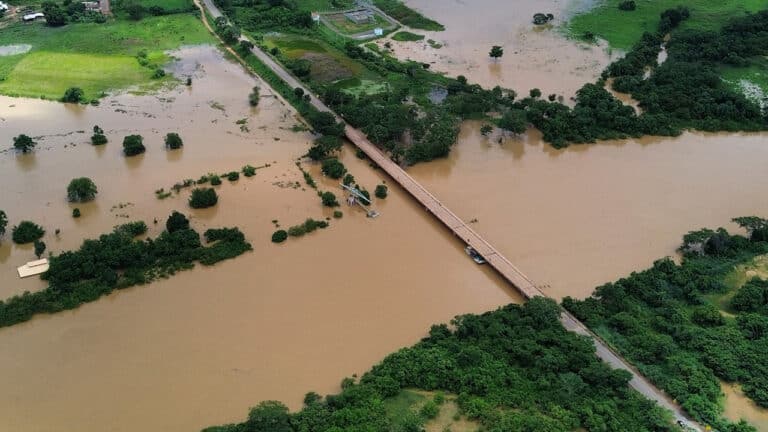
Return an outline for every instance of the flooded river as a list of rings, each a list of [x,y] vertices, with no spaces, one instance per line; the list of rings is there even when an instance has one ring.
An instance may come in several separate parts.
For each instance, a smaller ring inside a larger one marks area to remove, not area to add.
[[[72,311],[41,317],[0,331],[0,429],[20,432],[187,431],[242,419],[249,407],[264,399],[279,399],[296,409],[306,391],[335,392],[342,377],[362,372],[388,353],[418,340],[432,323],[446,321],[456,314],[484,311],[520,298],[490,271],[471,262],[451,235],[393,184],[388,199],[376,202],[380,217],[372,221],[359,211],[343,206],[344,217],[325,230],[275,246],[268,240],[277,219],[283,228],[310,218],[330,217],[313,190],[306,188],[294,161],[306,152],[312,136],[291,130],[297,123],[294,112],[238,67],[210,48],[188,48],[176,54],[182,60],[173,68],[182,75],[193,74],[193,84],[143,96],[110,96],[98,107],[80,107],[35,100],[0,97],[0,141],[8,145],[21,132],[40,138],[35,154],[0,153],[0,204],[14,224],[28,218],[45,226],[48,249],[59,253],[129,220],[144,219],[155,236],[173,208],[191,215],[194,228],[238,225],[254,245],[254,251],[211,268],[198,268],[150,285],[127,289]],[[409,172],[478,231],[553,297],[588,295],[595,286],[648,266],[657,257],[671,254],[689,228],[724,225],[734,216],[768,213],[763,187],[768,183],[766,135],[685,134],[677,139],[645,139],[552,149],[534,131],[520,138],[481,137],[478,122],[467,122],[450,158],[410,168]],[[416,43],[395,45],[396,54],[436,62],[434,68],[484,84],[569,95],[600,72],[611,56],[601,48],[583,47],[561,38],[554,29],[531,30],[530,17],[534,12],[553,12],[559,21],[580,4],[566,1],[481,1],[477,2],[408,0],[449,29],[427,36],[447,45],[437,50]],[[207,173],[237,170],[244,165],[269,165],[252,177],[219,186],[220,204],[212,210],[192,211],[185,206],[188,192],[160,201],[153,191]],[[0,243],[0,298],[43,287],[39,279],[17,279],[14,268],[33,258],[31,247],[12,246],[8,233]],[[69,179],[90,176],[100,188],[95,202],[80,206],[84,216],[73,220],[65,191]],[[359,182],[371,191],[384,177],[346,147],[341,158]],[[147,154],[126,160],[120,153],[123,135],[144,134]],[[179,132],[186,143],[182,151],[166,152],[161,141],[166,132]],[[111,143],[93,148],[87,140],[95,123],[104,128]],[[307,165],[322,189],[338,192],[337,182],[322,178],[317,167]],[[263,88],[260,108],[249,108],[246,96],[255,84]],[[504,44],[505,56],[495,65],[486,57],[491,44]]]
[[[277,219],[284,228],[308,218],[330,217],[313,190],[286,186],[304,181],[293,161],[307,150],[311,136],[289,130],[297,123],[293,113],[263,87],[260,107],[251,110],[246,97],[256,82],[214,50],[197,48],[180,51],[180,72],[194,74],[192,88],[180,87],[151,96],[119,96],[106,98],[100,107],[80,107],[27,99],[0,98],[0,142],[9,143],[19,132],[41,137],[34,155],[0,154],[0,173],[3,183],[1,203],[13,223],[31,218],[49,230],[44,239],[53,252],[77,247],[83,238],[93,237],[126,220],[144,219],[155,236],[173,208],[191,214],[193,227],[239,226],[253,243],[254,251],[216,266],[180,273],[168,280],[124,290],[73,311],[38,318],[0,331],[0,430],[23,432],[157,431],[188,432],[210,425],[240,420],[261,399],[279,399],[298,409],[306,391],[335,392],[342,377],[363,372],[386,354],[420,339],[432,323],[444,322],[461,313],[485,311],[518,299],[488,268],[477,268],[453,238],[392,184],[389,197],[376,205],[381,217],[371,221],[360,211],[343,207],[344,218],[331,221],[331,228],[277,246],[268,241]],[[160,201],[153,191],[206,173],[236,170],[248,163],[255,166],[271,163],[252,177],[219,186],[219,205],[212,210],[192,211],[186,207],[188,192]],[[7,234],[0,244],[0,293],[2,297],[42,287],[40,280],[16,278],[15,267],[34,258],[30,248],[13,246]],[[65,198],[67,181],[76,176],[90,176],[100,188],[95,202],[80,206],[84,216],[74,220]],[[342,158],[359,183],[372,190],[383,177],[345,148]],[[147,154],[127,160],[121,154],[122,136],[135,132],[144,135]],[[178,131],[186,144],[181,152],[164,151],[161,138],[169,131]],[[104,128],[111,142],[100,148],[87,143],[94,123]],[[316,166],[308,166],[322,189],[339,192],[337,182],[321,178]],[[234,122],[246,118],[248,132]],[[61,228],[58,240],[53,229]]]

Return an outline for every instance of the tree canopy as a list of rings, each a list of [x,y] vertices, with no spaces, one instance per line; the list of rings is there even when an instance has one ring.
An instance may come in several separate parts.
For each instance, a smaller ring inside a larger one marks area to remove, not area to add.
[[[67,197],[70,202],[83,202],[93,200],[98,192],[97,187],[91,179],[86,177],[82,177],[71,180],[67,188]]]
[[[23,153],[27,153],[33,150],[37,143],[29,136],[24,134],[21,134],[13,139],[15,149]]]

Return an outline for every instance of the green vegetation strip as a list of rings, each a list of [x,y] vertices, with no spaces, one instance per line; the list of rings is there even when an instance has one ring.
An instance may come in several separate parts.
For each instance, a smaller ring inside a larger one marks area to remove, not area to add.
[[[405,5],[401,0],[374,0],[374,4],[386,13],[405,25],[412,28],[433,31],[441,31],[445,30],[443,25],[426,17]]]
[[[768,1],[764,0],[689,0],[685,1],[673,0],[636,0],[636,10],[632,11],[620,10],[618,6],[623,0],[604,0],[596,7],[572,18],[567,25],[568,32],[580,39],[585,33],[590,32],[609,42],[612,47],[627,50],[638,40],[644,32],[655,32],[660,20],[660,15],[664,10],[681,5],[686,6],[695,18],[683,24],[682,28],[687,28],[703,30],[717,30],[731,18],[743,16],[748,12],[755,12],[768,8]]]
[[[76,308],[81,304],[93,301],[115,290],[148,283],[158,278],[166,278],[181,270],[191,269],[196,261],[208,266],[223,260],[233,258],[252,249],[242,233],[236,228],[208,229],[204,234],[207,245],[203,246],[199,234],[189,227],[189,223],[184,216],[174,212],[167,224],[167,229],[154,239],[139,240],[135,237],[146,233],[147,227],[144,222],[135,222],[119,226],[112,232],[93,240],[86,240],[77,251],[65,252],[50,257],[50,269],[41,276],[50,285],[42,291],[15,296],[0,303],[0,327],[9,326],[29,320],[36,314],[53,313]]]
[[[750,238],[730,234],[723,229],[694,231],[686,235],[681,250],[685,255],[682,264],[678,265],[668,258],[656,261],[652,268],[629,277],[597,288],[591,297],[584,300],[564,298],[563,306],[608,341],[626,358],[633,362],[641,372],[678,401],[686,411],[699,420],[721,431],[754,431],[754,427],[744,424],[732,425],[722,418],[720,381],[740,383],[746,395],[762,407],[768,407],[768,283],[759,277],[768,275],[765,258],[768,248],[768,221],[757,217],[735,219],[750,232]]]
[[[392,39],[398,41],[419,41],[424,40],[425,36],[406,31],[399,31],[392,36]]]
[[[427,337],[415,345],[392,353],[358,380],[348,378],[343,380],[341,393],[324,397],[312,392],[305,396],[303,409],[291,414],[284,405],[275,401],[262,402],[252,409],[244,423],[208,428],[206,432],[266,431],[275,432],[321,431],[420,431],[436,417],[446,400],[438,394],[423,404],[413,390],[441,391],[454,396],[460,412],[455,415],[478,422],[482,430],[491,432],[527,431],[621,430],[625,431],[678,430],[671,422],[670,414],[628,387],[629,372],[612,369],[596,357],[593,344],[589,339],[566,331],[558,321],[560,309],[554,301],[538,297],[522,306],[513,304],[481,315],[466,315],[455,318],[450,326],[444,324],[432,326]]]

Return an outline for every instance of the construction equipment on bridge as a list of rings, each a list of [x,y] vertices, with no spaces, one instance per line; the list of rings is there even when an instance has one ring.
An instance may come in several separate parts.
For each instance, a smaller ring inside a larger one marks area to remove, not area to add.
[[[378,217],[381,214],[375,210],[370,208],[372,204],[370,200],[356,188],[341,183],[340,186],[344,189],[348,191],[350,195],[347,199],[347,204],[352,205],[358,203],[366,209],[366,213],[367,217],[372,218]]]

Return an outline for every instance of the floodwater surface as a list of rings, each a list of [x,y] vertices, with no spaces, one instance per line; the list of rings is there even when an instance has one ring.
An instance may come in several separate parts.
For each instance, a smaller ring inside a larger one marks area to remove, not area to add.
[[[453,76],[464,75],[472,82],[490,88],[498,85],[527,95],[530,89],[539,88],[544,95],[557,94],[569,100],[584,83],[594,81],[617,53],[612,53],[603,46],[585,44],[566,38],[558,27],[577,11],[590,7],[595,0],[476,0],[472,1],[452,0],[406,0],[407,5],[445,25],[445,31],[437,32],[413,31],[426,36],[422,42],[400,42],[389,39],[377,41],[382,46],[388,42],[396,56],[431,64],[431,69]],[[537,26],[532,23],[532,16],[538,12],[554,14],[555,18],[549,25]],[[505,55],[494,61],[488,56],[492,45],[502,46]],[[429,39],[443,46],[435,48],[429,43]]]
[[[748,397],[743,393],[741,387],[738,385],[724,383],[720,386],[726,396],[724,404],[725,417],[733,421],[745,420],[756,427],[760,431],[764,431],[768,430],[768,409],[759,407]]]
[[[26,218],[41,224],[48,230],[44,240],[54,253],[75,248],[82,242],[129,220],[146,220],[154,237],[161,229],[168,214],[175,209],[190,215],[193,227],[239,226],[253,245],[254,251],[210,268],[197,268],[151,284],[123,290],[72,311],[37,317],[27,323],[0,329],[0,430],[23,432],[170,431],[186,432],[243,419],[249,407],[267,399],[283,400],[296,410],[307,391],[336,392],[342,377],[364,372],[386,355],[423,337],[431,324],[446,321],[461,313],[480,312],[520,299],[493,272],[472,262],[447,230],[438,225],[393,184],[388,199],[376,201],[379,218],[370,219],[359,209],[342,206],[344,218],[330,221],[331,227],[277,246],[269,241],[276,219],[282,228],[313,218],[331,217],[332,210],[322,208],[315,191],[306,187],[294,160],[306,152],[312,138],[307,132],[292,132],[296,114],[273,96],[271,90],[211,48],[189,48],[174,54],[182,61],[171,69],[194,76],[191,88],[182,86],[149,96],[118,95],[105,98],[99,107],[72,106],[38,100],[0,98],[0,141],[10,146],[12,137],[24,132],[38,138],[38,149],[31,155],[0,152],[1,205],[13,225]],[[213,209],[193,211],[186,206],[189,190],[160,201],[153,192],[188,178],[240,169],[244,164],[272,166],[257,170],[257,176],[218,186],[219,204]],[[15,268],[34,257],[31,248],[12,245],[8,234],[0,241],[0,298],[45,286],[36,278],[18,280]],[[65,202],[67,181],[76,176],[91,176],[100,190],[95,202],[80,206],[83,217],[71,218],[72,204]],[[345,147],[341,158],[360,183],[370,190],[385,178]],[[121,155],[122,137],[136,132],[144,135],[147,153],[129,160]],[[165,151],[162,136],[171,131],[180,133],[185,145],[181,151]],[[337,181],[322,178],[316,165],[305,164],[322,188],[342,195]],[[111,142],[96,148],[88,142],[94,124],[102,126]],[[246,97],[254,85],[262,86],[260,107],[249,108]]]

